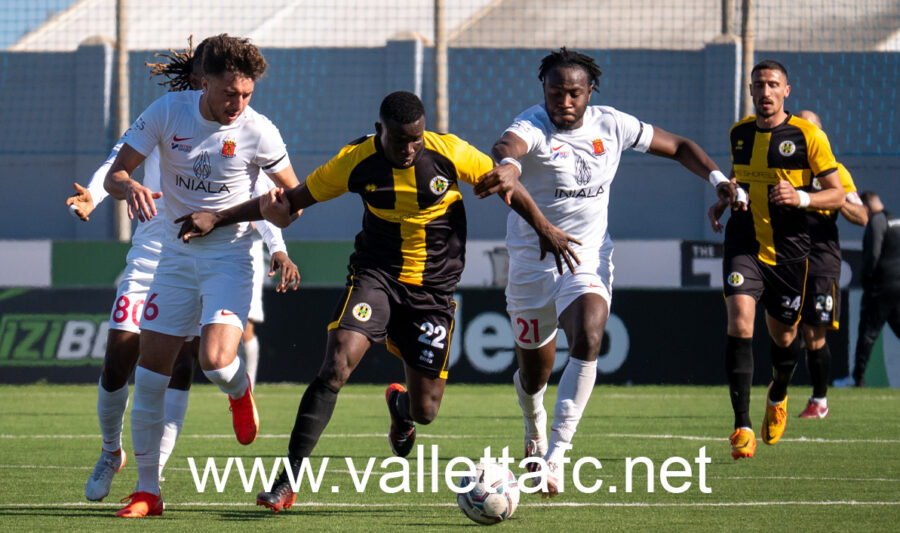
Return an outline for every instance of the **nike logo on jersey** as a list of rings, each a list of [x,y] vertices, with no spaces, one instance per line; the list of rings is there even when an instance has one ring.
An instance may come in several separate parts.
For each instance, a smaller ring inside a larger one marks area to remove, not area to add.
[[[187,140],[192,139],[192,137],[188,137],[180,138],[176,135],[174,135],[173,138],[173,142],[181,142]]]
[[[556,147],[552,147],[551,145],[551,150],[553,151],[557,151],[564,147],[566,145],[560,145]]]
[[[236,316],[236,313],[230,312],[223,310],[221,310],[220,313],[223,316]]]

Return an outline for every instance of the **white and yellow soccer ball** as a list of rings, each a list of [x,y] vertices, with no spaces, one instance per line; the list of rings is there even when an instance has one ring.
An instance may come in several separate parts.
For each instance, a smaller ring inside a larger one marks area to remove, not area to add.
[[[507,468],[497,463],[478,463],[475,469],[474,476],[462,476],[457,485],[461,488],[474,484],[470,490],[457,494],[457,502],[459,507],[468,518],[481,525],[489,525],[498,523],[507,519],[512,516],[518,506],[520,495],[518,483],[514,474]]]

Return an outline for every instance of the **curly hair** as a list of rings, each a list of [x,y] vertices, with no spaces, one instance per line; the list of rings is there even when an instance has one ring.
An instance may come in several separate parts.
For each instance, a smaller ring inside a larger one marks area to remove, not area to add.
[[[169,61],[156,63],[145,62],[145,66],[150,67],[150,76],[165,76],[165,80],[158,82],[159,86],[167,86],[170,92],[182,91],[191,89],[190,77],[193,69],[195,59],[200,48],[206,41],[199,45],[196,51],[193,47],[193,34],[189,38],[188,47],[180,52],[170,48],[168,53],[157,53],[153,56],[165,58]]]
[[[541,82],[543,82],[547,74],[552,70],[559,67],[571,67],[580,68],[585,71],[592,85],[598,85],[599,78],[602,73],[592,57],[579,52],[569,50],[563,46],[558,52],[552,52],[541,60],[538,77]]]
[[[219,76],[228,71],[248,78],[255,81],[262,77],[267,68],[267,63],[258,47],[250,43],[249,39],[230,36],[226,33],[209,38],[203,54],[202,63],[204,75],[209,76]]]

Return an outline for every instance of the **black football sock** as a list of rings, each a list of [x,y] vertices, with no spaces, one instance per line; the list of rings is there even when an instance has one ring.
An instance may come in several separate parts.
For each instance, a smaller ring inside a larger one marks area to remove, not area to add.
[[[820,350],[807,350],[807,364],[813,387],[812,397],[817,398],[825,398],[827,393],[827,387],[830,370],[830,364],[831,356],[828,344],[826,342]]]
[[[332,415],[337,401],[338,391],[317,377],[307,388],[300,403],[291,435],[289,446],[289,458],[293,461],[309,457]]]
[[[773,372],[773,382],[769,394],[769,399],[773,402],[779,402],[783,400],[787,393],[787,388],[803,350],[801,342],[800,335],[797,335],[791,344],[786,347],[780,347],[773,342],[771,344],[771,356]]]
[[[739,338],[728,335],[727,340],[725,362],[731,400],[734,413],[734,427],[752,427],[749,414],[750,396],[750,390],[752,382],[753,372],[752,338]]]

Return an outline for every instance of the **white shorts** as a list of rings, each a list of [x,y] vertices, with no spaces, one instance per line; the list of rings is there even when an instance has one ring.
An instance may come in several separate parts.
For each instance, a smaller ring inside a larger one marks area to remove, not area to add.
[[[250,251],[252,258],[253,271],[252,294],[248,319],[255,323],[260,323],[264,322],[264,314],[262,298],[262,291],[266,277],[267,271],[264,259],[262,241],[255,239]]]
[[[249,311],[252,286],[252,262],[249,255],[217,259],[181,254],[167,250],[163,253],[154,279],[148,292],[141,321],[141,328],[169,335],[187,337],[196,334],[198,325],[217,323],[233,325],[243,330]]]
[[[581,295],[591,293],[600,295],[611,308],[613,275],[612,246],[608,250],[601,253],[599,262],[595,262],[591,265],[584,263],[577,268],[577,274],[572,274],[567,268],[561,276],[556,270],[542,271],[528,271],[517,269],[515,265],[511,265],[509,280],[506,290],[507,308],[516,344],[524,349],[536,349],[553,340],[557,331],[559,315]]]
[[[109,328],[136,333],[140,333],[140,321],[147,293],[156,272],[159,259],[159,255],[148,251],[132,248],[128,255],[127,264],[119,282],[116,297],[109,321]]]

